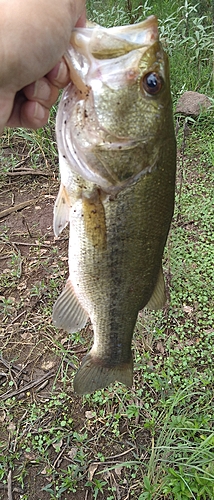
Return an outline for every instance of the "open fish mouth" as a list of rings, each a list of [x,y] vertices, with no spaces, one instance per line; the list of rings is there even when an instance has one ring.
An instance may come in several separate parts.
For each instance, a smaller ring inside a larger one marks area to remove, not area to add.
[[[97,185],[106,193],[114,194],[136,181],[143,175],[156,168],[157,162],[154,156],[142,165],[141,157],[145,156],[144,146],[148,141],[147,131],[143,136],[139,132],[139,137],[131,133],[117,132],[112,128],[112,124],[115,120],[115,114],[110,107],[109,111],[105,110],[103,115],[99,113],[99,100],[102,95],[109,92],[116,94],[124,89],[128,91],[139,78],[140,68],[140,62],[147,49],[158,41],[157,18],[151,15],[147,20],[135,25],[111,28],[107,29],[99,26],[95,28],[73,29],[71,40],[72,44],[65,57],[68,63],[73,84],[69,85],[60,103],[57,118],[58,142],[62,156],[66,157],[73,171],[84,179]],[[124,154],[124,163],[129,161],[133,151],[139,150],[139,158],[131,169],[119,169],[108,164],[105,153],[114,155],[114,163],[117,155],[121,163],[121,155]],[[156,137],[150,129],[148,133],[150,142]],[[119,115],[121,105],[118,98],[117,102]],[[158,119],[159,113],[158,106],[154,111]]]
[[[152,15],[145,20],[135,25],[131,25],[108,28],[104,28],[98,25],[97,27],[80,29],[82,28],[73,29],[71,37],[71,44],[78,52],[79,56],[84,56],[86,59],[79,58],[75,64],[81,66],[81,78],[88,73],[87,63],[86,58],[92,60],[92,58],[101,59],[117,59],[133,50],[148,46],[158,40],[158,22],[156,16]],[[83,69],[85,61],[85,70]]]

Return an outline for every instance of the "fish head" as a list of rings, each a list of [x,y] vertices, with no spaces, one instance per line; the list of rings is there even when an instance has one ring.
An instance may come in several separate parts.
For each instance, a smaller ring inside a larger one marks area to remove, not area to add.
[[[85,179],[98,185],[105,191],[111,193],[117,192],[136,180],[143,174],[151,171],[156,165],[160,145],[171,133],[173,137],[172,109],[169,79],[169,68],[168,59],[159,40],[157,18],[151,15],[147,20],[135,25],[106,29],[101,27],[89,28],[77,28],[73,30],[70,49],[66,55],[75,87],[70,87],[69,105],[70,115],[64,128],[60,126],[60,132],[64,130],[64,134],[67,150],[73,170]]]

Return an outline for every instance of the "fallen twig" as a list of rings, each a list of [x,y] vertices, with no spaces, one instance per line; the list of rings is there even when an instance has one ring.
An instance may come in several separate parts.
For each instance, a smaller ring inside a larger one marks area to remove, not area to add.
[[[13,500],[12,491],[12,472],[13,471],[9,470],[7,479],[8,489],[8,500]]]
[[[13,397],[23,393],[34,387],[38,386],[39,385],[45,380],[50,378],[55,374],[55,370],[51,370],[38,379],[35,380],[25,385],[21,388],[17,390],[13,391],[9,391],[4,394],[0,396],[0,399],[5,400]]]
[[[56,467],[59,462],[60,459],[64,452],[65,452],[67,445],[65,446],[64,447],[57,456],[55,460],[53,465],[53,469]]]
[[[121,457],[122,456],[127,454],[133,450],[137,448],[133,447],[125,451],[115,455],[109,456],[106,457],[106,460],[114,460]]]
[[[53,176],[52,172],[45,172],[40,170],[28,169],[24,169],[22,170],[18,170],[15,172],[6,172],[5,176],[16,177],[14,176],[32,175]]]
[[[46,380],[40,385],[42,386],[39,386],[36,392],[38,393],[38,392],[42,390],[47,386],[48,382],[48,380]]]
[[[33,199],[26,201],[9,208],[4,210],[0,212],[0,219],[5,217],[9,215],[14,212],[22,210],[24,208],[25,208],[30,205],[35,204],[37,200],[36,199]]]
[[[106,456],[106,460],[101,462],[102,461],[94,461],[93,459],[88,462],[89,464],[98,465],[96,466],[103,465],[113,465],[118,466],[118,464],[115,460],[120,457],[129,453],[133,450],[137,448],[133,447],[119,454],[113,456],[107,457]],[[68,460],[70,459],[66,456],[66,457]],[[121,464],[122,466],[122,463]]]
[[[49,245],[38,242],[39,243],[35,243],[19,242],[13,242],[12,240],[11,244],[14,244],[20,246],[29,246],[49,248],[50,250],[50,243]]]
[[[11,370],[11,369],[15,371],[15,370],[19,372],[20,370],[21,372],[21,368],[13,364],[11,364],[11,362],[6,361],[1,355],[0,358],[0,363],[1,363],[7,368]]]
[[[2,256],[0,256],[0,260],[5,260],[9,258],[11,258],[11,252],[10,254],[6,254]]]
[[[18,315],[14,318],[13,319],[10,324],[7,325],[7,330],[19,319],[22,315],[26,313],[26,310],[23,311]],[[0,358],[0,362],[1,360],[3,358]]]
[[[29,153],[25,158],[17,163],[14,167],[14,168],[18,168],[17,169],[21,167],[19,166],[22,166],[30,157]]]

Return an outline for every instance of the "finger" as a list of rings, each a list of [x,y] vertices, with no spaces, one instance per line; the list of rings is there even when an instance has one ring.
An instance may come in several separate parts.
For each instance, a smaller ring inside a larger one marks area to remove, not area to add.
[[[33,129],[37,129],[42,127],[47,124],[49,117],[49,108],[47,108],[38,102],[31,101],[27,101],[23,104],[20,115],[21,121],[21,126],[24,127]]]
[[[2,133],[5,126],[11,114],[13,106],[13,94],[10,93],[10,92],[3,90],[5,89],[0,88],[0,111],[1,109],[0,116],[0,134]]]
[[[36,101],[31,101],[27,100],[23,92],[19,92],[16,96],[14,103],[13,109],[9,119],[6,124],[6,126],[13,127],[23,127],[27,128],[36,129],[42,127],[47,123],[49,116],[49,109]]]
[[[23,88],[22,91],[26,98],[31,101],[36,101],[41,104],[45,107],[49,109],[51,108],[51,107],[56,101],[58,97],[59,91],[57,87],[49,82],[49,80],[45,77]]]
[[[49,116],[49,110],[56,101],[59,93],[59,88],[51,83],[48,79],[45,77],[27,86],[16,94],[14,101],[13,108],[9,118],[4,124],[10,127],[25,127],[35,129],[42,127],[47,123]]]
[[[65,87],[70,81],[70,76],[69,69],[64,59],[64,57],[46,76],[50,83],[54,85],[60,89]]]
[[[78,20],[75,26],[76,27],[84,27],[86,24],[86,10],[85,8],[82,14]]]

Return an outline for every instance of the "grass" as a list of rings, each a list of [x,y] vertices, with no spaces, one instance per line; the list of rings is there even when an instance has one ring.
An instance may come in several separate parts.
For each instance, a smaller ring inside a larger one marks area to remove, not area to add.
[[[86,331],[69,336],[56,330],[51,323],[52,306],[66,278],[67,268],[67,240],[54,242],[51,227],[41,234],[36,209],[28,221],[31,239],[25,225],[23,230],[4,220],[1,225],[0,250],[6,252],[7,258],[1,277],[0,307],[1,319],[0,339],[1,355],[8,365],[0,365],[1,398],[0,403],[0,498],[4,499],[9,490],[12,476],[13,494],[24,500],[33,500],[40,490],[40,500],[100,499],[111,500],[208,500],[214,497],[214,414],[213,369],[214,350],[213,235],[213,189],[214,183],[213,112],[207,112],[192,120],[179,120],[178,141],[178,167],[175,211],[164,257],[164,268],[170,299],[168,307],[156,313],[145,311],[139,314],[133,341],[134,358],[134,385],[130,390],[119,384],[80,398],[73,393],[72,382],[81,357],[89,348],[92,333],[88,324]],[[146,2],[140,8],[138,1],[126,2],[107,1],[105,13],[102,2],[88,1],[89,16],[104,25],[127,23],[155,12],[160,19],[161,33],[170,56],[171,66],[171,81],[174,104],[183,90],[197,90],[212,96],[212,52],[209,37],[212,18],[211,2],[205,0],[199,3],[183,1]],[[8,131],[2,138],[0,183],[2,196],[12,188],[6,174],[15,170],[17,164],[27,156],[28,167],[48,170],[52,176],[46,180],[20,178],[12,187],[16,194],[24,189],[28,196],[38,194],[43,215],[47,210],[47,197],[57,192],[57,156],[53,134],[54,113],[49,126],[43,131]],[[25,385],[47,374],[51,377],[30,389],[24,390]],[[18,240],[31,245],[27,254],[13,242]],[[5,392],[16,392],[19,388],[24,391],[4,399]],[[193,44],[199,31],[197,47]]]

